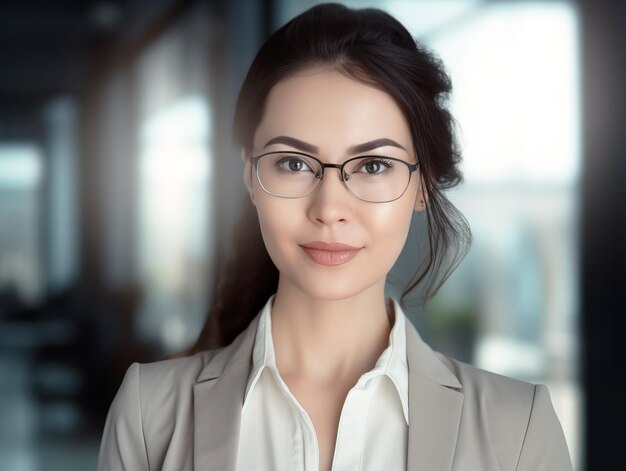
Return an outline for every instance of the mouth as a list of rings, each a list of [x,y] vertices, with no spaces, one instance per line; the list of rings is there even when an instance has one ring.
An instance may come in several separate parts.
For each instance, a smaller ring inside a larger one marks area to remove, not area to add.
[[[357,256],[361,248],[348,245],[343,243],[333,242],[332,243],[319,241],[312,242],[300,245],[302,248],[312,261],[321,265],[330,266],[335,266],[345,264]]]

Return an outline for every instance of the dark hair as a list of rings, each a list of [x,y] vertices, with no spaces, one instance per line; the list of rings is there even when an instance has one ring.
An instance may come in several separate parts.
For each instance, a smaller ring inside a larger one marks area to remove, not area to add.
[[[466,253],[471,237],[468,223],[442,192],[458,184],[462,179],[458,166],[460,157],[454,134],[454,120],[445,106],[452,86],[439,60],[413,39],[409,32],[393,17],[379,9],[351,9],[339,4],[321,4],[306,11],[290,21],[271,35],[255,57],[240,91],[234,118],[234,138],[243,148],[252,149],[254,134],[261,120],[269,92],[278,82],[304,68],[320,66],[333,68],[356,80],[375,86],[392,96],[406,117],[412,135],[414,147],[421,163],[420,168],[428,203],[425,210],[428,229],[428,253],[405,288],[401,300],[420,285],[422,303],[431,298]],[[255,209],[246,197],[242,216],[234,231],[234,253],[226,265],[217,290],[217,298],[193,351],[227,345],[246,327],[277,288],[278,272],[264,246]]]

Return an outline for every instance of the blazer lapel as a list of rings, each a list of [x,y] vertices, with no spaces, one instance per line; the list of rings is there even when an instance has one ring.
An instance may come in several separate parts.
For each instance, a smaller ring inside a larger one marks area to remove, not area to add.
[[[426,470],[449,471],[452,467],[460,421],[463,399],[462,386],[452,372],[441,362],[437,356],[423,341],[407,318],[407,351],[409,371],[409,426],[407,470]]]
[[[243,400],[250,367],[252,352],[259,316],[257,315],[246,329],[229,345],[217,353],[200,373],[193,390],[194,400],[194,470],[204,470],[235,471]]]

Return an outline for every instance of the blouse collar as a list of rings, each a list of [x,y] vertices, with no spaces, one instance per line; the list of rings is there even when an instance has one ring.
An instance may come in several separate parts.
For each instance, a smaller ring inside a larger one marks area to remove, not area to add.
[[[369,379],[377,376],[384,375],[388,376],[397,390],[407,425],[409,420],[408,407],[408,367],[407,360],[405,315],[397,301],[391,298],[394,309],[394,323],[389,335],[389,343],[376,362],[374,368],[363,375]],[[278,374],[272,337],[271,320],[271,309],[275,295],[272,295],[261,311],[254,342],[252,358],[252,366],[245,391],[243,407],[245,407],[250,392],[258,381],[264,368],[269,368]]]

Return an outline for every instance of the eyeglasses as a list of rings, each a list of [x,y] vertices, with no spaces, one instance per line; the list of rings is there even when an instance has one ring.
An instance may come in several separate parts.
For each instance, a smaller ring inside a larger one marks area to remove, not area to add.
[[[361,156],[349,159],[341,164],[327,164],[310,155],[298,152],[273,151],[249,158],[256,169],[257,178],[263,190],[274,196],[285,198],[301,198],[311,193],[323,179],[326,168],[338,168],[342,180],[350,192],[359,199],[367,202],[380,203],[390,202],[398,199],[404,194],[409,185],[412,173],[417,170],[419,163],[412,164],[397,158],[378,156]]]

